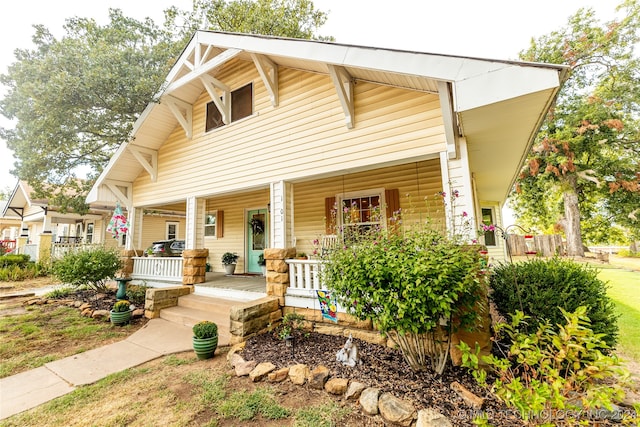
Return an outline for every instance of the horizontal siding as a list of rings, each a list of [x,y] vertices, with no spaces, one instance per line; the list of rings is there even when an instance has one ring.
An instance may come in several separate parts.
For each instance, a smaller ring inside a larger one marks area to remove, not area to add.
[[[424,159],[444,149],[444,129],[437,96],[359,81],[355,86],[355,129],[347,129],[334,86],[328,76],[283,68],[279,69],[280,104],[276,109],[271,105],[267,92],[253,65],[240,61],[231,61],[217,77],[234,89],[252,81],[254,85],[254,115],[208,133],[204,133],[206,104],[210,99],[206,90],[194,105],[193,115],[194,139],[186,141],[184,130],[178,126],[160,150],[158,156],[158,180],[152,183],[145,172],[134,183],[134,205],[139,206],[183,200],[186,195],[207,196],[245,189],[265,187],[272,181],[307,179],[314,176],[336,174],[340,171],[378,167],[408,159]]]
[[[145,215],[143,220],[142,233],[142,241],[141,248],[134,248],[143,250],[151,246],[153,241],[164,240],[166,239],[166,222],[178,222],[178,239],[185,239],[186,222],[184,218],[163,216]]]
[[[302,183],[294,185],[294,206],[295,223],[294,230],[297,250],[308,254],[313,252],[313,241],[325,234],[325,199],[343,193],[382,188],[399,190],[400,198],[400,207],[403,212],[403,220],[405,224],[423,223],[430,221],[434,226],[442,228],[444,219],[444,213],[441,200],[435,195],[442,190],[439,160],[431,160],[346,175]]]

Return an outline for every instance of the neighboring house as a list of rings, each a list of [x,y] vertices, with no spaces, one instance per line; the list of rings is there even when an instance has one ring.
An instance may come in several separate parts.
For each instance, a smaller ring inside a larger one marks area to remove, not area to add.
[[[115,246],[125,242],[113,242],[104,232],[111,215],[112,209],[108,207],[97,208],[93,207],[87,214],[81,215],[71,212],[61,212],[58,207],[50,205],[47,199],[37,199],[33,197],[33,189],[24,181],[18,181],[8,200],[0,213],[3,221],[14,221],[15,227],[11,233],[18,243],[17,252],[29,254],[32,260],[38,260],[41,254],[40,245],[43,234],[48,241],[47,246],[51,245],[60,247],[80,244],[84,245],[104,243]]]
[[[14,250],[20,230],[21,222],[18,218],[7,218],[2,215],[8,202],[0,199],[0,246],[4,247],[4,252],[10,252]]]
[[[315,241],[340,231],[341,214],[333,225],[331,208],[344,204],[357,206],[360,216],[357,226],[371,226],[370,208],[381,206],[383,227],[399,207],[408,212],[406,220],[428,220],[449,226],[465,214],[472,224],[468,237],[473,238],[480,222],[501,224],[501,209],[541,124],[562,83],[565,71],[562,66],[474,58],[261,36],[200,31],[196,33],[167,77],[157,103],[150,103],[135,124],[131,139],[122,144],[98,179],[86,201],[92,205],[111,205],[119,202],[127,209],[131,225],[127,248],[143,249],[161,226],[151,224],[149,212],[168,212],[185,217],[179,228],[188,249],[209,249],[209,261],[215,271],[223,271],[220,256],[229,250],[240,255],[237,272],[261,272],[257,261],[264,248],[297,248],[298,252],[312,253]],[[505,258],[504,243],[497,234],[485,238],[492,258]],[[441,191],[458,193],[455,206],[446,206],[434,196]]]

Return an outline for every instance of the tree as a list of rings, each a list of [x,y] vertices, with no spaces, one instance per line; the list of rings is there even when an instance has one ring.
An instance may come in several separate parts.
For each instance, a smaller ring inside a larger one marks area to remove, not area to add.
[[[316,10],[310,0],[235,0],[229,2],[218,0],[213,2],[195,1],[192,13],[172,8],[165,11],[166,20],[162,28],[149,19],[141,21],[125,17],[120,10],[110,9],[110,22],[103,26],[88,18],[69,18],[64,27],[66,34],[58,40],[44,26],[36,26],[33,38],[35,49],[18,49],[15,53],[17,61],[10,66],[7,74],[0,76],[0,82],[8,88],[7,94],[0,101],[0,113],[17,123],[14,129],[0,129],[0,135],[17,157],[12,173],[30,184],[38,197],[48,198],[52,204],[80,212],[85,210],[84,197],[118,146],[129,138],[135,120],[158,92],[166,75],[196,28],[308,38],[318,38],[315,33],[326,20],[326,13]],[[87,179],[79,180],[76,175],[87,172]]]
[[[605,218],[604,224],[618,223],[637,232],[640,228],[640,184],[640,144],[638,144],[640,112],[640,61],[634,55],[634,47],[640,40],[640,7],[635,0],[628,0],[619,7],[627,12],[623,19],[602,24],[596,20],[592,9],[581,9],[570,19],[567,27],[532,41],[530,48],[520,54],[522,60],[564,64],[568,66],[567,78],[555,104],[550,110],[516,185],[515,208],[518,214],[529,211],[523,218],[539,228],[548,229],[552,226],[565,231],[568,255],[584,256],[581,221],[587,218]]]

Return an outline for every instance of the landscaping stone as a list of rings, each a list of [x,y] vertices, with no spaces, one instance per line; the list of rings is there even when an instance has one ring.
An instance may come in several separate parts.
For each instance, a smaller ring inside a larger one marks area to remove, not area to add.
[[[349,379],[345,378],[333,378],[328,380],[324,386],[324,389],[329,393],[335,395],[343,395],[347,390],[349,382]]]
[[[364,384],[364,383],[356,381],[351,381],[344,396],[348,401],[349,399],[358,400],[363,390],[368,387]]]
[[[236,368],[237,366],[246,362],[238,353],[233,353],[230,358],[229,355],[227,358],[231,367]]]
[[[330,373],[329,369],[325,366],[321,365],[312,370],[310,374],[309,379],[309,384],[311,388],[322,390],[329,377]]]
[[[275,370],[276,366],[269,362],[264,362],[259,364],[250,372],[249,376],[252,381],[256,382],[260,381],[271,372]]]
[[[289,369],[290,368],[286,367],[275,371],[268,374],[268,381],[271,382],[281,382],[285,380],[289,375]]]
[[[96,310],[91,313],[91,317],[98,320],[104,320],[109,318],[110,314],[108,310]]]
[[[389,393],[383,393],[378,400],[378,407],[380,415],[387,421],[393,424],[407,427],[411,425],[416,415],[416,411],[412,403],[395,397]]]
[[[379,412],[378,406],[378,402],[380,391],[378,388],[371,388],[371,387],[363,390],[359,398],[359,402],[362,407],[363,412],[368,415],[377,415]]]
[[[416,424],[415,427],[452,427],[453,425],[449,419],[445,416],[438,412],[430,408],[429,408],[418,411]]]
[[[484,399],[479,397],[474,394],[461,384],[457,382],[452,382],[450,385],[451,389],[455,391],[463,400],[467,405],[476,409],[481,409],[484,403]]]
[[[235,366],[235,372],[237,377],[245,376],[249,375],[253,369],[257,366],[257,362],[255,361],[247,361],[249,362],[244,362],[240,363]]]
[[[289,377],[293,384],[299,385],[303,385],[306,381],[310,373],[308,366],[304,364],[299,364],[289,367]]]

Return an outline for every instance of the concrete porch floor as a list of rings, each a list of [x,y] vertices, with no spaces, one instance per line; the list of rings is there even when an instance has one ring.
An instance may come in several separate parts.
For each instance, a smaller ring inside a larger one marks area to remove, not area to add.
[[[246,300],[251,300],[260,298],[266,295],[266,278],[260,274],[254,275],[234,274],[233,276],[229,276],[221,272],[208,272],[206,275],[206,281],[195,285],[195,294],[232,298]]]

